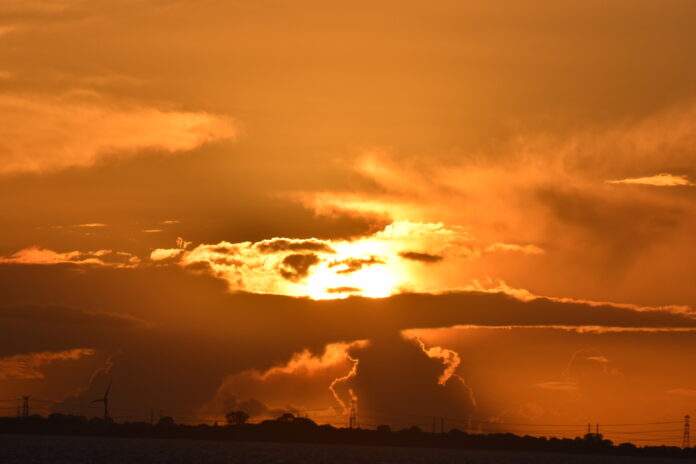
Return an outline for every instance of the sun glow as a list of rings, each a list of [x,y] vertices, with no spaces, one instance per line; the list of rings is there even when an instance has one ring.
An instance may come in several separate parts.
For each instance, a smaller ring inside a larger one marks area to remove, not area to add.
[[[149,260],[155,264],[175,262],[196,272],[207,272],[228,282],[230,290],[325,299],[345,298],[351,295],[380,298],[407,291],[428,291],[439,288],[431,278],[445,255],[466,260],[472,253],[469,247],[473,239],[464,228],[436,223],[424,223],[397,221],[377,232],[351,241],[337,240],[273,238],[257,242],[202,244],[192,249],[186,241],[177,242],[178,248],[152,250]]]
[[[345,298],[351,295],[357,295],[375,298],[387,297],[398,292],[400,286],[406,283],[407,277],[404,267],[397,260],[391,259],[394,255],[393,245],[386,241],[374,238],[352,242],[343,242],[335,244],[336,254],[330,261],[324,262],[314,268],[303,283],[303,293],[314,299],[326,299]]]

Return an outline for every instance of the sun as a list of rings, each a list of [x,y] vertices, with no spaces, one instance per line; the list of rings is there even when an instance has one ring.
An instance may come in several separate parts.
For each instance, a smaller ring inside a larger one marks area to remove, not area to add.
[[[344,298],[353,295],[375,298],[383,298],[395,294],[406,279],[405,270],[397,260],[390,260],[384,257],[393,256],[389,249],[390,244],[380,240],[362,240],[357,242],[345,242],[336,246],[336,254],[333,259],[321,263],[314,267],[303,283],[303,293],[313,299],[331,299]]]

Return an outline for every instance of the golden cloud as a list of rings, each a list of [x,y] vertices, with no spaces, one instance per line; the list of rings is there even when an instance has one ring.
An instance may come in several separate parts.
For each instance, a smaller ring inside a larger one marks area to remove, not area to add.
[[[342,410],[346,406],[334,389],[336,384],[355,376],[358,361],[351,358],[349,354],[350,349],[363,348],[369,344],[365,339],[349,342],[339,342],[326,344],[323,353],[315,354],[307,349],[294,353],[287,362],[264,370],[252,369],[240,372],[226,377],[211,400],[199,409],[200,414],[218,414],[226,412],[232,405],[239,406],[239,398],[243,398],[242,403],[252,407],[253,411],[247,411],[257,418],[266,418],[281,410],[289,410],[293,411],[311,409],[318,410],[333,417],[336,413],[336,409]],[[289,400],[302,406],[289,405]],[[265,407],[255,407],[261,404]]]
[[[201,112],[178,111],[139,104],[126,104],[96,95],[81,95],[72,94],[63,96],[17,95],[0,95],[0,174],[20,172],[47,172],[74,166],[92,166],[102,158],[110,156],[133,156],[142,150],[154,150],[170,153],[175,153],[190,150],[208,142],[232,138],[236,133],[235,124],[227,117]]]
[[[0,263],[31,264],[50,265],[67,263],[85,265],[94,265],[120,267],[132,267],[140,264],[140,258],[130,253],[109,250],[81,251],[57,252],[49,249],[38,247],[30,247],[21,250],[6,258],[0,256]]]
[[[694,186],[696,185],[689,180],[686,175],[675,175],[663,173],[652,176],[605,181],[610,184],[623,184],[644,185],[660,187],[685,186]]]
[[[687,397],[692,398],[696,398],[696,389],[686,388],[675,388],[666,391],[667,394]]]
[[[180,264],[193,269],[202,269],[226,280],[232,290],[310,297],[316,299],[339,298],[354,294],[372,297],[384,297],[404,291],[444,290],[442,283],[422,281],[431,272],[423,269],[423,264],[441,263],[447,260],[466,261],[481,255],[486,246],[478,246],[467,230],[457,226],[446,226],[441,223],[419,223],[401,221],[391,224],[381,231],[352,240],[333,240],[276,238],[257,242],[203,244],[186,251],[179,249],[155,249],[150,256],[151,260],[160,261],[178,257]],[[415,250],[426,249],[437,255],[437,259],[423,259]]]
[[[95,355],[95,350],[83,348],[54,352],[42,352],[18,355],[0,358],[0,380],[15,379],[41,379],[45,377],[39,369],[40,367],[53,362],[58,361],[77,360],[83,357]]]

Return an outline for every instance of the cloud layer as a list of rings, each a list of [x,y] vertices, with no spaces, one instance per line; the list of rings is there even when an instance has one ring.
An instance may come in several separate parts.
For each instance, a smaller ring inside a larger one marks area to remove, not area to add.
[[[103,158],[133,156],[144,151],[154,151],[173,153],[191,150],[207,142],[232,138],[237,133],[234,123],[227,117],[200,112],[180,111],[134,103],[127,103],[96,95],[82,95],[78,93],[59,96],[33,95],[0,95],[0,174],[27,172],[41,173],[72,167],[92,166]]]
[[[344,297],[353,294],[375,297],[383,297],[406,291],[443,291],[466,286],[470,280],[444,279],[454,269],[485,255],[503,252],[518,252],[522,254],[540,254],[544,252],[538,246],[497,243],[488,245],[480,243],[464,227],[448,226],[441,223],[419,223],[400,221],[391,224],[381,231],[351,240],[332,240],[276,238],[257,242],[202,244],[188,250],[181,248],[152,250],[150,257],[151,261],[167,263],[175,262],[193,270],[202,270],[227,281],[231,290],[299,296],[309,296],[316,299]]]

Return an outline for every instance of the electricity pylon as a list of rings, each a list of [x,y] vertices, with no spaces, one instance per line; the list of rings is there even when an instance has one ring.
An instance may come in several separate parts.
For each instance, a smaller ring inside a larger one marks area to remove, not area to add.
[[[349,429],[358,428],[357,418],[356,407],[356,400],[354,399],[352,400],[351,401],[351,407],[349,419]]]

